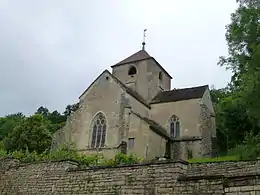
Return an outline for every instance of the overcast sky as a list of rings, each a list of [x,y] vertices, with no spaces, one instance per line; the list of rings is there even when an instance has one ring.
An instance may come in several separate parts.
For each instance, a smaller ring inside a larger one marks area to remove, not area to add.
[[[224,87],[230,79],[230,73],[217,66],[219,56],[228,54],[225,39],[225,27],[230,21],[230,15],[236,8],[235,0],[160,0],[156,1],[150,0],[38,0],[0,0],[0,116],[12,113],[21,112],[31,115],[41,105],[45,106],[52,110],[64,111],[65,105],[75,103],[82,92],[104,69],[110,70],[110,66],[141,49],[143,28],[147,28],[147,43],[146,50],[173,76],[172,87],[177,88],[208,84],[217,87]]]

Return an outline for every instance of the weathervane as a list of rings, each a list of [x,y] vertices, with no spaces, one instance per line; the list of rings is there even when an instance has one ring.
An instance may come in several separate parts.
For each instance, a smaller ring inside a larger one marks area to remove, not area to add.
[[[143,50],[145,50],[145,43],[146,45],[145,41],[146,33],[147,29],[144,29],[143,36],[142,49]]]

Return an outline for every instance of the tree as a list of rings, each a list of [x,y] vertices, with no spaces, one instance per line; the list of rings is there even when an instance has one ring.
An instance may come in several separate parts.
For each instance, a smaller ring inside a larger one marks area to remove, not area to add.
[[[15,114],[11,114],[4,117],[1,117],[0,120],[0,141],[4,139],[7,135],[13,131],[13,130],[25,117],[22,113],[19,113]]]
[[[216,126],[217,134],[219,149],[221,154],[225,153],[231,148],[235,147],[243,142],[245,136],[253,127],[252,122],[248,116],[246,112],[246,107],[243,101],[240,101],[240,98],[236,92],[227,87],[223,89],[211,89],[211,95],[215,112],[216,118]]]
[[[255,126],[260,126],[260,104],[258,103],[260,99],[260,31],[260,4],[259,0],[238,0],[239,6],[235,13],[231,14],[231,24],[227,26],[226,39],[228,44],[228,48],[229,54],[227,57],[221,57],[219,64],[228,68],[232,70],[233,73],[232,78],[232,82],[231,84],[233,88],[240,97],[241,101],[245,102],[246,112],[250,117],[252,121],[256,122]]]
[[[67,106],[64,113],[65,116],[69,116],[71,113],[76,111],[79,107],[79,103],[74,103],[76,104],[68,105]]]
[[[42,106],[38,108],[35,114],[40,114],[44,116],[45,117],[46,117],[50,114],[48,109],[45,107]]]
[[[255,7],[259,7],[260,5],[260,1],[258,0],[237,0],[237,3],[238,1],[241,5],[246,6]]]
[[[20,124],[16,126],[12,132],[5,138],[4,143],[6,150],[11,151],[20,150],[24,151],[27,150],[31,152],[36,151],[37,153],[41,153],[45,151],[50,149],[51,143],[51,134],[48,129],[47,127],[48,123],[44,118],[42,115],[36,114],[32,116],[24,119],[23,120]]]
[[[53,133],[55,132],[65,124],[66,119],[66,115],[61,114],[57,111],[50,112],[48,108],[42,106],[38,108],[35,114],[39,114],[43,116],[46,121],[47,119],[48,123],[48,128],[51,133]]]

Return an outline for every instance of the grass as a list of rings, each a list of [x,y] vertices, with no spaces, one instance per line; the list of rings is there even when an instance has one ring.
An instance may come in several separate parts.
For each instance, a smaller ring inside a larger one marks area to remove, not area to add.
[[[213,162],[229,161],[239,161],[239,157],[237,156],[218,156],[220,157],[208,158],[192,159],[188,160],[188,162],[193,163]]]

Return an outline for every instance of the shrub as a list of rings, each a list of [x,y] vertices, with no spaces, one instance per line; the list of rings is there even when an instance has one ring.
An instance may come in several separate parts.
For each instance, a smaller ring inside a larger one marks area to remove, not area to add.
[[[243,143],[239,145],[238,145],[234,148],[229,151],[229,154],[238,155],[241,160],[253,160],[257,159],[260,155],[260,134],[256,135],[255,135],[251,132],[245,136],[245,139]]]
[[[0,158],[3,157],[12,157],[19,160],[20,161],[26,163],[32,162],[49,161],[71,160],[77,161],[78,162],[82,165],[87,166],[94,166],[107,165],[111,166],[120,165],[135,164],[141,161],[135,156],[137,155],[132,154],[128,155],[120,153],[117,153],[114,158],[110,159],[104,159],[103,156],[99,155],[87,155],[79,154],[79,153],[75,151],[77,150],[67,149],[63,147],[53,152],[44,152],[40,154],[39,155],[36,151],[31,152],[27,149],[26,151],[21,150],[7,153],[5,150],[0,150]]]

